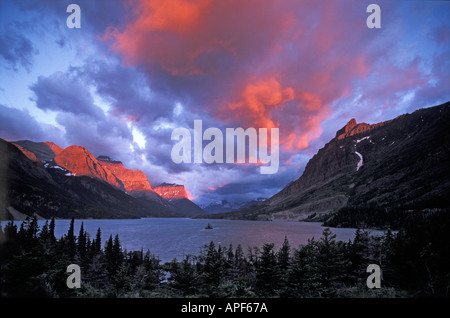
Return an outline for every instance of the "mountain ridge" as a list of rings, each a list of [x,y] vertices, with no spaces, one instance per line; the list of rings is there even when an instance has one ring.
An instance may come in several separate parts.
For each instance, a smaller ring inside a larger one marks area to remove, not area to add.
[[[145,174],[138,169],[134,170],[125,168],[122,162],[114,160],[105,156],[94,157],[86,147],[73,145],[64,149],[51,142],[36,142],[25,140],[10,143],[1,139],[2,174],[4,184],[0,187],[2,202],[0,214],[1,218],[12,218],[35,214],[45,218],[53,216],[64,218],[74,216],[81,218],[91,217],[100,218],[172,217],[183,217],[205,213],[199,207],[186,198],[182,203],[172,203],[157,194],[151,187]]]
[[[162,183],[153,189],[156,193],[162,197],[167,200],[181,211],[188,216],[206,215],[206,211],[190,200],[188,193],[184,185],[180,185],[172,183]]]
[[[450,133],[447,127],[450,120],[450,101],[441,105],[417,110],[410,114],[404,114],[391,120],[375,124],[359,124],[352,118],[346,125],[337,131],[336,136],[324,145],[308,162],[302,175],[273,196],[265,201],[235,212],[217,215],[215,217],[239,219],[270,220],[280,219],[291,220],[327,220],[332,214],[345,207],[375,207],[387,210],[402,209],[449,208],[450,177]]]

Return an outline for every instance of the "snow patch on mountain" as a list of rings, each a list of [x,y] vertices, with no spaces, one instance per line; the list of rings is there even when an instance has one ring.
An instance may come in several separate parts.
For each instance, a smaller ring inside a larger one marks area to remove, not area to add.
[[[363,164],[363,157],[359,152],[355,151],[355,155],[356,154],[359,156],[360,160],[357,165],[356,170],[357,172],[360,169]]]

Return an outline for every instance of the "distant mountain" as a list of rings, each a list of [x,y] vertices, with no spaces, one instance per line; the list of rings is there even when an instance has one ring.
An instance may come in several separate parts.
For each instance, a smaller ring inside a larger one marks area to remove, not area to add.
[[[138,169],[134,170],[126,168],[122,162],[113,159],[107,156],[102,155],[95,158],[86,147],[74,145],[68,147],[64,149],[50,142],[38,143],[26,140],[12,143],[29,159],[37,163],[42,164],[50,171],[58,171],[59,175],[80,177],[85,176],[107,183],[144,203],[149,206],[150,210],[147,214],[139,212],[138,216],[165,216],[172,217],[176,216],[183,217],[205,214],[205,212],[188,198],[184,186],[165,184],[153,189],[150,184],[146,175]],[[74,182],[65,182],[66,186]],[[171,194],[162,195],[164,191]]]
[[[163,183],[153,189],[158,195],[167,200],[176,207],[178,212],[187,216],[192,216],[205,215],[206,213],[205,211],[189,199],[187,192],[184,185],[173,184],[167,183]]]
[[[60,166],[29,159],[20,148],[13,144],[0,139],[0,219],[19,219],[29,216],[37,215],[43,218],[55,217],[60,218],[125,218],[150,217],[172,217],[181,216],[172,209],[168,209],[163,206],[145,201],[128,195],[123,191],[100,179],[89,176],[76,176],[68,170]]]
[[[450,102],[438,106],[418,110],[411,114],[406,114],[385,122],[374,124],[358,123],[353,119],[337,132],[335,137],[314,155],[307,164],[301,177],[290,183],[281,191],[272,197],[260,203],[223,216],[229,218],[268,220],[279,219],[306,220],[332,220],[335,212],[349,207],[360,211],[373,211],[377,209],[385,212],[443,208],[450,209]]]
[[[2,202],[0,214],[0,218],[22,218],[28,215],[36,214],[45,218],[54,216],[64,218],[75,216],[79,218],[93,217],[98,218],[171,217],[185,217],[205,214],[205,212],[188,198],[185,186],[164,184],[153,190],[146,176],[142,171],[125,168],[122,162],[114,160],[106,156],[100,156],[95,158],[86,147],[73,145],[64,149],[51,142],[36,142],[24,140],[11,143],[1,140],[2,173],[1,196]]]
[[[211,203],[207,205],[203,208],[206,212],[210,214],[214,214],[235,211],[256,204],[265,200],[264,198],[259,198],[254,200],[248,201],[235,201],[223,200],[216,202]]]

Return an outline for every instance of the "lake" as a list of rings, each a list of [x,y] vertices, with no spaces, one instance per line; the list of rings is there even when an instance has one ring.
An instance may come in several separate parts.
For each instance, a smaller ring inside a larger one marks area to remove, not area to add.
[[[232,245],[234,250],[240,244],[246,254],[249,247],[261,247],[265,243],[274,243],[276,252],[281,246],[286,236],[292,248],[297,248],[301,245],[307,243],[310,238],[320,239],[325,228],[316,222],[260,221],[191,219],[185,218],[143,218],[141,219],[93,219],[75,220],[75,235],[79,235],[79,231],[82,221],[85,231],[90,234],[91,239],[95,238],[98,228],[101,228],[103,244],[112,234],[113,238],[118,234],[122,247],[130,251],[143,249],[145,253],[148,249],[163,262],[171,261],[175,258],[181,260],[186,254],[198,255],[202,246],[213,241],[216,245],[227,246]],[[330,228],[336,236],[336,240],[346,241],[353,240],[356,229],[346,228]],[[71,220],[55,220],[55,235],[58,239],[67,233]],[[383,234],[383,231],[372,231],[372,235]],[[46,220],[38,220],[41,229]],[[209,223],[213,229],[205,228]],[[16,221],[19,227],[23,221]],[[3,220],[2,227],[7,223]]]

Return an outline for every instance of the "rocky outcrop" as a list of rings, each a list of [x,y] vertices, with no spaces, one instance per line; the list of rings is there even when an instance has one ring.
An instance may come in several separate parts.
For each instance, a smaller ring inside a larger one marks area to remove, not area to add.
[[[13,145],[17,147],[23,154],[31,160],[35,162],[40,162],[40,161],[34,153],[28,150],[17,144],[13,143]]]
[[[207,213],[205,211],[189,199],[188,193],[184,185],[172,184],[168,183],[164,183],[154,188],[154,191],[163,198],[167,200],[176,208],[178,212],[184,215],[189,217],[194,216],[204,215]]]
[[[450,131],[447,126],[450,119],[450,102],[441,105],[420,110],[377,124],[358,124],[354,118],[337,132],[335,137],[331,140],[312,157],[307,164],[302,175],[268,200],[248,208],[226,215],[230,218],[251,219],[270,219],[281,218],[301,220],[324,217],[345,206],[358,207],[373,206],[383,208],[413,209],[420,208],[450,208],[450,200],[448,193],[450,186]]]
[[[166,183],[164,183],[154,188],[154,191],[162,197],[168,200],[177,199],[189,199],[185,188],[184,185],[172,184]]]
[[[54,159],[56,164],[70,171],[73,175],[80,176],[88,176],[100,179],[118,188],[122,189],[124,188],[122,183],[108,168],[103,166],[85,147],[73,145],[68,147],[58,154]]]
[[[375,128],[380,127],[384,125],[390,121],[375,124],[371,124],[363,123],[357,124],[356,120],[353,118],[341,129],[336,133],[336,137],[339,141],[345,138],[366,132]]]
[[[117,179],[119,179],[122,184],[125,191],[129,193],[140,191],[153,191],[146,175],[141,171],[137,169],[135,170],[125,168],[122,162],[113,160],[109,157],[105,156],[100,156],[96,158],[104,168],[105,167],[114,174]]]
[[[32,161],[15,145],[0,139],[0,220],[15,219],[36,215],[45,218],[128,218],[151,217],[183,217],[174,210],[156,202],[133,197],[98,177],[80,175],[76,176],[68,176],[67,171],[62,169],[50,169],[57,167],[53,164],[47,163],[48,169],[40,162]],[[95,160],[83,147],[71,147],[66,153],[61,152],[57,160],[62,165],[63,161],[69,154],[78,159],[77,165],[69,161],[71,169],[82,172],[101,175],[102,171],[98,164],[95,170],[91,171],[95,165]],[[87,163],[81,164],[84,159]]]

